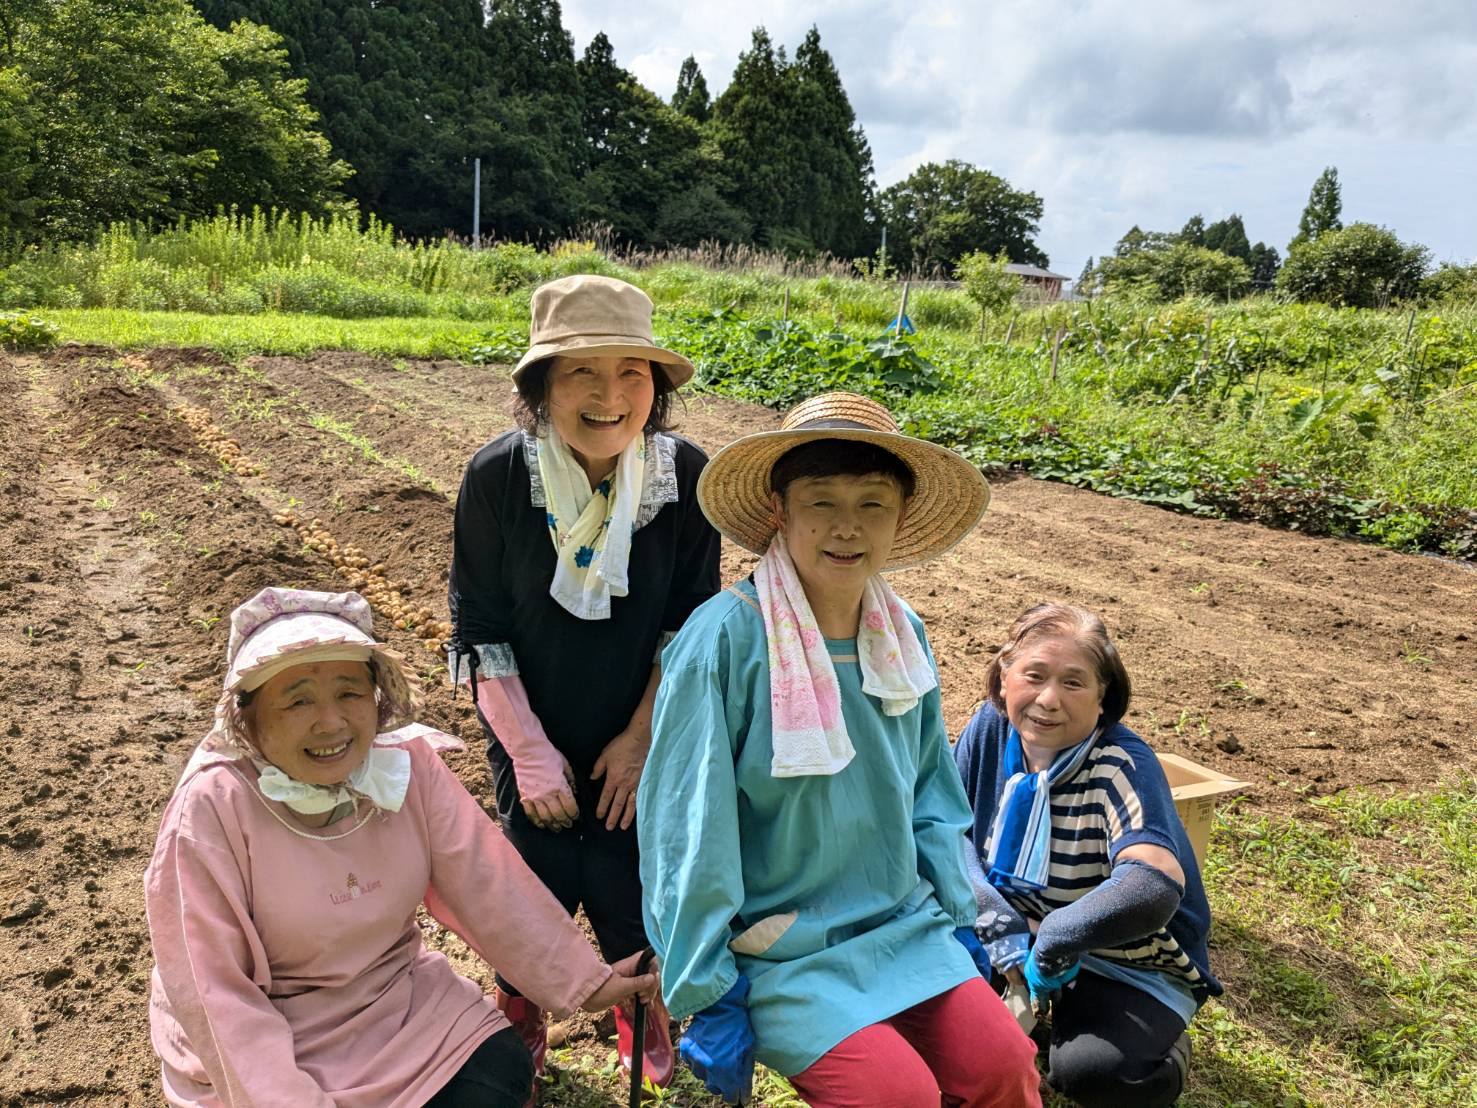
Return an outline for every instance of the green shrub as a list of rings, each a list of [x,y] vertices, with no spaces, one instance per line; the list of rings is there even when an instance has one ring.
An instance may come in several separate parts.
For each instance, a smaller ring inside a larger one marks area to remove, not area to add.
[[[1456,305],[1477,305],[1477,263],[1465,266],[1445,263],[1436,272],[1425,278],[1422,284],[1421,294],[1423,299],[1434,302]]]
[[[1402,244],[1392,231],[1366,223],[1356,223],[1342,229],[1327,231],[1314,239],[1294,244],[1277,277],[1277,289],[1292,299],[1352,307],[1379,307],[1418,295],[1429,261],[1429,252],[1424,246]]]
[[[1004,311],[1016,303],[1022,290],[1022,278],[1008,272],[1005,268],[1009,261],[1008,255],[1002,250],[995,259],[985,252],[978,251],[967,253],[958,260],[955,273],[969,299],[974,303],[984,318]]]
[[[1174,300],[1188,296],[1204,296],[1223,301],[1244,295],[1251,287],[1251,271],[1244,261],[1216,251],[1182,242],[1177,242],[1164,247],[1139,249],[1125,255],[1104,258],[1097,269],[1106,290],[1110,293],[1137,295],[1152,293],[1165,300]]]
[[[56,324],[25,312],[0,312],[0,348],[15,350],[42,350],[52,347],[59,341],[60,331]]]

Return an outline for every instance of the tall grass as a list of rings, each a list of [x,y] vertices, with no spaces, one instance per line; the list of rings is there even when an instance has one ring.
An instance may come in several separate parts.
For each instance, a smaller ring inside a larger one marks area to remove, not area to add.
[[[542,252],[521,243],[499,243],[477,252],[453,241],[414,242],[399,238],[388,224],[352,213],[319,218],[254,209],[251,213],[229,212],[160,229],[116,223],[90,244],[55,244],[29,248],[0,273],[0,306],[121,308],[144,311],[170,310],[240,314],[267,311],[299,311],[345,318],[410,315],[475,320],[497,312],[497,299],[556,277],[582,272],[625,275],[626,269],[586,246]]]

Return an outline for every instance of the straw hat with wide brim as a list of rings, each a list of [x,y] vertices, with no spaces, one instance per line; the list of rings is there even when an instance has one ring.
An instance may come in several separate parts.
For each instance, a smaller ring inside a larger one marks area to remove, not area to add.
[[[770,475],[775,464],[789,449],[824,438],[870,442],[894,454],[910,468],[916,479],[915,492],[908,502],[885,571],[922,563],[954,546],[975,526],[989,503],[989,488],[978,469],[955,452],[923,440],[901,434],[888,409],[873,400],[850,393],[826,393],[803,402],[787,414],[779,430],[746,435],[720,450],[703,469],[696,489],[702,509],[717,530],[743,548],[762,555],[775,533],[770,497]]]
[[[645,293],[629,283],[613,278],[585,274],[564,278],[539,286],[532,295],[530,347],[513,369],[515,383],[527,367],[555,355],[614,356],[644,358],[661,367],[673,389],[682,386],[693,376],[694,368],[689,359],[655,344],[652,326],[653,303]]]

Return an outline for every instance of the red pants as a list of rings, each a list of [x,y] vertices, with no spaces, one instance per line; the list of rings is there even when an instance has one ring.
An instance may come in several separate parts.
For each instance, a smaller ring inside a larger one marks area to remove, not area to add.
[[[976,978],[849,1036],[789,1082],[812,1108],[1001,1108],[1040,1108],[1039,1079],[1034,1063],[1036,1048],[983,978]]]

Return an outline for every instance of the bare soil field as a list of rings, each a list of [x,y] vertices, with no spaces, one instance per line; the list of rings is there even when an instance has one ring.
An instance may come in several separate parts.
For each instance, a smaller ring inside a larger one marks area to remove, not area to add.
[[[349,588],[332,561],[273,518],[289,511],[367,556],[410,604],[444,619],[452,505],[465,461],[508,423],[503,372],[446,362],[398,362],[334,353],[307,360],[261,357],[235,367],[202,350],[121,356],[103,348],[65,347],[47,356],[0,358],[0,796],[0,1105],[158,1104],[158,1081],[146,1031],[150,953],[140,885],[162,804],[211,715],[232,607],[265,584]],[[894,584],[925,618],[943,675],[947,725],[957,734],[978,702],[988,654],[1018,611],[1040,599],[1061,598],[1099,610],[1117,636],[1136,686],[1128,722],[1155,744],[1252,782],[1246,803],[1261,811],[1285,811],[1297,798],[1355,785],[1414,790],[1458,771],[1477,773],[1471,730],[1477,657],[1477,572],[1467,565],[1192,517],[1023,478],[998,481],[983,526],[941,561],[896,575]],[[490,806],[490,782],[465,697],[452,701],[436,654],[385,618],[377,629],[429,678],[427,722],[463,736],[470,750],[450,759],[467,786]],[[724,399],[690,397],[680,429],[710,452],[739,434],[776,426],[777,414]],[[752,559],[728,548],[723,569],[730,580],[747,572]],[[1221,966],[1234,1006],[1239,965]]]

